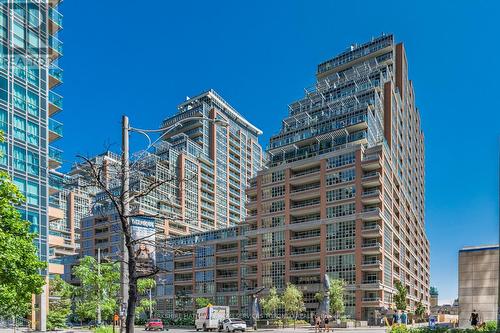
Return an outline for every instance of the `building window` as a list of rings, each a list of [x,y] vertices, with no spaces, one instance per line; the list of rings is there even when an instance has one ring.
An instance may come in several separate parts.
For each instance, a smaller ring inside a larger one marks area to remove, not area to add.
[[[355,195],[355,187],[353,186],[349,186],[351,187],[340,188],[329,191],[326,194],[328,203],[329,202],[346,199],[353,198]]]
[[[38,116],[39,114],[39,96],[35,93],[29,90],[28,89],[27,98],[28,113],[34,116]],[[36,83],[38,79],[36,77]]]
[[[39,229],[39,217],[38,213],[31,212],[27,212],[27,220],[30,224],[30,232],[34,233],[38,233]]]
[[[14,169],[18,171],[25,172],[26,170],[26,150],[23,148],[15,146],[13,149],[13,159]]]
[[[27,187],[27,193],[26,195],[28,204],[38,205],[39,203],[39,188],[37,183],[32,182],[28,182]]]
[[[24,111],[26,108],[26,89],[17,84],[14,84],[13,91],[13,103],[15,107]]]
[[[345,170],[328,174],[326,177],[326,182],[327,186],[328,186],[340,183],[347,182],[351,181],[355,179],[355,169],[347,169],[349,170]]]
[[[327,209],[327,217],[329,218],[340,217],[353,214],[355,213],[355,203],[348,203],[350,204],[346,204],[329,207]]]
[[[338,222],[333,224],[327,225],[327,251],[331,251],[351,249],[355,248],[355,221],[346,221],[344,222]]]
[[[7,154],[7,143],[5,142],[0,142],[0,165],[7,166],[8,161]]]
[[[334,168],[354,163],[355,161],[355,153],[353,152],[351,153],[345,154],[332,157],[327,160],[327,164],[328,168]]]
[[[14,119],[14,138],[24,141],[26,141],[26,123],[25,119],[15,115],[13,119]]]
[[[25,34],[25,30],[22,24],[14,20],[13,29],[14,34],[13,39],[13,45],[17,47],[24,48]]]
[[[36,146],[40,145],[39,144],[39,129],[38,125],[32,122],[28,121],[27,126],[27,142]]]
[[[27,165],[28,173],[32,175],[37,176],[39,175],[39,158],[38,154],[30,151],[28,151],[27,154]]]

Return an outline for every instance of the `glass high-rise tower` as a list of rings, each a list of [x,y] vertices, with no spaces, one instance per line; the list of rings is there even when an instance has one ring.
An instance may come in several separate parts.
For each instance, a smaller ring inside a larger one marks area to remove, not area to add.
[[[1,152],[0,167],[11,175],[14,182],[26,197],[26,202],[20,209],[25,219],[31,223],[30,230],[38,235],[35,241],[41,260],[48,261],[48,218],[49,170],[58,167],[61,163],[61,151],[52,146],[53,142],[62,137],[62,124],[53,118],[62,108],[62,97],[53,91],[62,81],[62,71],[57,64],[62,52],[62,44],[56,36],[62,27],[62,16],[57,10],[59,0],[13,0],[7,1],[0,1],[0,52],[2,58],[0,64],[0,128],[3,132],[4,141],[0,145]],[[47,285],[44,292],[36,298],[37,315],[33,318],[38,329],[44,330],[47,305]],[[50,265],[47,270],[40,272],[48,276]]]

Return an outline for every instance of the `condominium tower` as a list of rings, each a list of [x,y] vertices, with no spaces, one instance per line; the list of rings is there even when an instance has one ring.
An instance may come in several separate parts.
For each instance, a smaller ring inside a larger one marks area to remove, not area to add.
[[[33,1],[20,1],[1,1],[0,6],[0,39],[1,43],[0,82],[0,128],[3,132],[4,140],[0,145],[1,156],[0,161],[0,168],[8,172],[12,177],[14,182],[26,197],[26,203],[19,207],[24,218],[30,222],[30,230],[37,234],[35,241],[41,261],[48,261],[48,248],[47,244],[48,230],[48,170],[56,166],[60,160],[60,151],[51,144],[62,136],[62,124],[53,118],[62,108],[62,97],[53,90],[62,82],[62,71],[57,65],[58,59],[62,54],[62,44],[57,37],[58,32],[62,27],[62,16],[57,10],[59,0]],[[38,311],[35,320],[39,329],[45,329],[46,301],[47,285],[41,296],[36,297]],[[47,275],[47,271],[43,270],[40,274]]]
[[[245,190],[250,179],[255,176],[262,165],[262,149],[257,140],[262,132],[249,122],[212,89],[180,104],[176,114],[163,121],[161,127],[166,129],[161,141],[153,146],[151,152],[138,152],[133,159],[130,184],[132,192],[146,189],[153,182],[162,182],[146,195],[138,197],[131,205],[135,217],[131,222],[133,232],[144,236],[149,228],[152,235],[156,228],[156,237],[170,237],[223,228],[239,224],[243,221],[246,215],[245,201]],[[102,254],[112,257],[120,252],[121,242],[115,231],[121,227],[112,210],[102,209],[106,204],[104,199],[97,207],[93,214],[83,219],[81,225],[81,255],[95,255],[100,248]],[[219,119],[224,121],[225,127],[205,119]],[[109,186],[120,186],[118,181]],[[97,193],[97,198],[103,196]]]
[[[160,302],[165,312],[175,316],[180,309],[176,306],[185,294],[213,298],[230,297],[233,311],[248,315],[248,294],[261,287],[282,289],[290,282],[303,289],[307,310],[311,315],[318,307],[313,295],[320,290],[324,274],[346,281],[346,314],[350,317],[375,323],[382,312],[394,307],[395,281],[400,281],[408,290],[408,307],[411,311],[420,300],[427,307],[429,303],[429,246],[424,227],[424,146],[419,113],[416,107],[412,83],[408,79],[408,66],[403,44],[396,44],[392,35],[383,35],[361,45],[355,45],[332,59],[318,65],[315,86],[307,90],[303,98],[289,105],[289,116],[283,120],[280,132],[271,137],[268,149],[269,157],[266,168],[258,173],[247,190],[247,217],[245,225],[234,232],[234,238],[207,236],[203,234],[170,240],[170,244],[177,244],[188,249],[173,256],[164,256],[158,261],[175,273],[167,273],[158,289]]]

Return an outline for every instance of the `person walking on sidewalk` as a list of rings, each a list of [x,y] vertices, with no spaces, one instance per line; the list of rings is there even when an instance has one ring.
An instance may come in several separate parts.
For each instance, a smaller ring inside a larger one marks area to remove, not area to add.
[[[470,322],[472,327],[476,329],[479,324],[479,314],[477,313],[475,309],[474,309],[470,316]]]
[[[321,322],[320,317],[317,315],[315,315],[314,320],[315,329],[315,333],[319,333],[321,330],[320,326]]]
[[[324,331],[326,332],[330,332],[329,319],[327,314],[324,319]]]

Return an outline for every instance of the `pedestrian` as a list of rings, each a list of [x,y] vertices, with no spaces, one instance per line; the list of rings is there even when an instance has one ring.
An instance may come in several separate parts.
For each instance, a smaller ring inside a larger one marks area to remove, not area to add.
[[[325,316],[324,320],[325,332],[330,332],[329,320],[328,316]]]
[[[405,310],[403,310],[401,316],[401,322],[403,325],[407,325],[407,315]]]
[[[472,327],[477,328],[477,327],[479,323],[479,315],[476,311],[475,309],[474,309],[470,316],[470,322]]]
[[[315,332],[317,333],[321,331],[320,326],[320,317],[316,315],[315,318]]]

